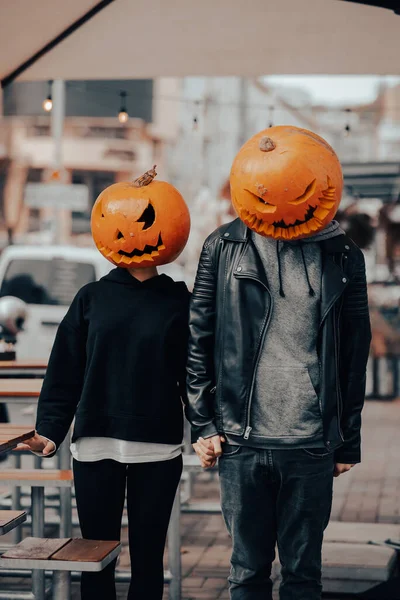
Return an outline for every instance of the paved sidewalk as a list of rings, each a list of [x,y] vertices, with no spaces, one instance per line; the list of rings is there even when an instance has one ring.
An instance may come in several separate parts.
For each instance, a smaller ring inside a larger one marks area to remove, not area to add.
[[[360,522],[400,523],[400,399],[394,402],[367,402],[363,414],[363,462],[351,471],[335,480],[332,520]],[[182,532],[183,536],[182,553],[183,575],[183,600],[212,600],[229,598],[226,581],[229,570],[230,542],[220,515],[193,515],[183,514],[182,519]],[[218,483],[215,475],[211,480],[210,473],[198,476],[198,482],[194,487],[194,495],[196,499],[218,500]],[[276,599],[280,598],[276,590]]]
[[[363,462],[348,473],[335,480],[332,519],[347,521],[392,523],[400,523],[400,399],[395,402],[367,402],[363,415]],[[227,578],[229,571],[230,541],[220,515],[205,515],[183,514],[181,519],[182,541],[183,591],[182,600],[227,600],[229,596],[227,586]],[[216,473],[205,472],[198,475],[193,490],[193,499],[202,500],[218,501],[219,497],[217,477]],[[129,557],[127,547],[127,532],[124,528],[123,535],[124,548],[121,556],[119,568],[129,569]],[[127,584],[118,584],[118,600],[127,600]],[[78,585],[73,585],[73,600],[80,600]],[[14,586],[16,581],[2,579],[0,588],[5,585]],[[19,587],[26,589],[27,581],[19,581]],[[164,599],[168,598],[168,589],[166,585]],[[329,596],[330,600],[339,600],[336,596]],[[280,597],[275,589],[275,600]],[[57,533],[48,531],[49,536]],[[348,600],[343,595],[340,600]]]

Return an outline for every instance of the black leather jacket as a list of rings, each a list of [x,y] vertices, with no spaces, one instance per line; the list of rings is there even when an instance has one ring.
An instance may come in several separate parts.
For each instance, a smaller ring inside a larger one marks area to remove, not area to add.
[[[188,400],[185,413],[192,426],[192,438],[195,442],[199,436],[208,437],[216,433],[225,434],[231,439],[248,436],[256,367],[268,326],[271,301],[265,269],[250,236],[250,230],[238,219],[214,231],[205,242],[199,264],[191,302],[188,368]],[[324,442],[328,450],[334,450],[336,462],[355,463],[360,461],[360,441],[361,411],[364,403],[366,371],[371,335],[363,254],[347,236],[343,235],[321,242],[323,265],[321,302],[321,316],[318,339],[321,385],[320,399],[323,419]]]

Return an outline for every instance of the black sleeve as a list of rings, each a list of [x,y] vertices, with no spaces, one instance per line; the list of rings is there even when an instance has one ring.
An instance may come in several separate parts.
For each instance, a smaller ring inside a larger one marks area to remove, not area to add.
[[[66,436],[70,427],[81,396],[86,363],[86,345],[87,329],[84,317],[84,298],[81,290],[77,295],[59,327],[51,353],[47,370],[38,404],[36,428],[39,434],[45,436],[54,442],[58,448]]]
[[[195,442],[199,436],[209,437],[218,433],[214,420],[214,397],[211,391],[215,381],[214,368],[215,305],[216,276],[209,249],[205,244],[201,254],[190,305],[189,336],[187,374],[187,385],[188,395],[185,414],[192,426],[192,441]]]
[[[351,464],[361,462],[361,412],[364,404],[366,380],[366,368],[368,360],[371,337],[371,331],[369,315],[365,263],[362,252],[357,249],[358,254],[353,275],[344,295],[341,318],[341,350],[340,355],[342,368],[341,385],[343,404],[341,420],[341,427],[345,443],[335,453],[336,462]]]

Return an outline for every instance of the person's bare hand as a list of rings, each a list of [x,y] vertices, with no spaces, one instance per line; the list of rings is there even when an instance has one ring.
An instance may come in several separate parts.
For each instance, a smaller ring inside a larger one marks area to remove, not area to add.
[[[346,472],[350,471],[355,465],[356,464],[336,463],[334,473],[334,477],[337,477]]]
[[[218,457],[221,456],[222,452],[221,442],[225,442],[225,437],[218,435],[213,436],[213,437],[205,439],[201,437],[198,440],[193,446],[194,449],[201,462],[201,466],[204,468],[210,468],[215,466]]]
[[[51,454],[55,449],[55,444],[46,438],[42,436],[35,432],[35,435],[31,438],[18,445],[15,450],[29,450],[35,452],[42,452],[44,456]]]

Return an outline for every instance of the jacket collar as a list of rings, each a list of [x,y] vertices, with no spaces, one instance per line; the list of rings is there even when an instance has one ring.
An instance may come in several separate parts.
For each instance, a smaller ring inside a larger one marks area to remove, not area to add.
[[[345,290],[348,284],[348,278],[343,269],[335,259],[335,254],[346,254],[351,251],[352,245],[350,238],[346,235],[341,235],[336,237],[320,242],[323,253],[323,270],[321,296],[321,324],[322,324],[331,308]],[[266,272],[257,250],[250,237],[250,229],[246,227],[240,219],[236,219],[221,231],[221,236],[225,241],[247,243],[244,247],[243,251],[237,264],[234,268],[234,275],[238,278],[245,278],[249,277],[258,280],[268,289],[268,282]]]
[[[241,219],[237,218],[221,230],[220,237],[226,241],[243,243],[247,241],[250,237],[251,230],[245,225]],[[323,251],[328,254],[332,254],[341,253],[345,254],[351,251],[352,246],[350,238],[346,235],[340,235],[324,241],[319,242]]]

